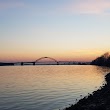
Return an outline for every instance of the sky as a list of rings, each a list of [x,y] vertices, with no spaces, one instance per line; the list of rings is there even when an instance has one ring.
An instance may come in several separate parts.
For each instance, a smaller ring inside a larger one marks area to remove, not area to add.
[[[56,59],[60,61],[91,61],[102,54],[109,51],[110,49],[110,0],[0,0],[0,62],[21,61],[34,61],[41,57],[51,57]]]

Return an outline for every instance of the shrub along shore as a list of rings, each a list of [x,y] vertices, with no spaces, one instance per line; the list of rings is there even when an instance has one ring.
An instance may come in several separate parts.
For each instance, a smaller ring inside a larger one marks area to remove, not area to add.
[[[93,95],[90,95],[86,98],[85,96],[83,99],[79,100],[79,102],[77,104],[73,105],[71,105],[71,107],[63,109],[66,110],[110,110],[110,73],[108,73],[105,77],[107,84],[106,82],[105,87],[104,85],[101,89],[94,92],[93,91]]]

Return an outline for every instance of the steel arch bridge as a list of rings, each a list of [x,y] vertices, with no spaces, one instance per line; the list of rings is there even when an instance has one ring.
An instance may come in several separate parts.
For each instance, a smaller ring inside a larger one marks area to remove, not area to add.
[[[56,59],[49,57],[42,57],[38,59],[34,62],[36,63],[41,60],[44,59],[50,59],[54,61],[54,63],[55,61],[58,66],[59,64],[59,63]]]

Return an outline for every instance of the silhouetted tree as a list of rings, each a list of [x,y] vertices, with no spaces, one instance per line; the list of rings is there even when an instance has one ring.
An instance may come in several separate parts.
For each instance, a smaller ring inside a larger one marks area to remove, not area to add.
[[[92,65],[105,66],[110,66],[110,56],[109,52],[106,52],[106,53],[102,55],[102,56],[97,58],[91,62]]]
[[[109,56],[106,63],[107,64],[105,65],[110,67],[110,56]]]

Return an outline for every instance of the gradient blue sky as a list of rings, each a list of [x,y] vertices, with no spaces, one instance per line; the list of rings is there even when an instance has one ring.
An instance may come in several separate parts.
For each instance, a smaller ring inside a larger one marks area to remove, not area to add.
[[[65,60],[86,61],[90,61],[99,56],[105,52],[109,51],[110,47],[110,0],[0,0],[0,61],[27,61],[36,60],[37,58],[46,56],[55,58],[59,60]]]

